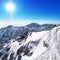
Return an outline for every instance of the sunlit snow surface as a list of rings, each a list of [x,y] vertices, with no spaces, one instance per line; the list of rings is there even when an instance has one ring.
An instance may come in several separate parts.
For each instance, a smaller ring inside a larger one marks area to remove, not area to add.
[[[60,60],[60,53],[59,55],[60,50],[59,52],[60,44],[59,41],[60,43],[60,36],[59,38],[60,34],[60,27],[58,27],[54,28],[54,29],[50,31],[46,31],[35,33],[35,32],[28,38],[32,40],[36,40],[40,39],[40,41],[38,45],[33,51],[34,52],[32,56],[31,57],[25,56],[22,57],[22,60],[28,60],[26,59],[31,60]],[[47,47],[43,47],[43,41],[45,41],[48,45],[48,49]],[[58,49],[56,48],[58,47]],[[58,45],[59,45],[59,46],[58,46]]]
[[[32,49],[30,49],[30,52],[33,52],[32,55],[29,56],[25,54],[24,56],[24,52],[25,51],[21,52],[21,60],[60,60],[60,27],[55,27],[54,29],[46,31],[38,32],[32,32],[32,34],[27,36],[29,37],[25,40],[23,40],[21,44],[17,41],[15,40],[11,40],[10,43],[6,44],[5,45],[1,51],[3,54],[4,56],[4,54],[8,54],[7,60],[11,59],[10,58],[10,54],[13,53],[14,53],[14,57],[13,60],[14,60],[15,57],[15,60],[19,60],[18,57],[20,54],[20,52],[17,56],[17,52],[20,47],[24,46],[28,46],[28,47],[32,46]],[[31,43],[31,44],[28,42],[32,42],[32,41],[35,42],[39,41],[38,42],[37,44],[33,43]],[[5,50],[9,47],[10,48],[9,51],[7,51]],[[3,55],[2,57],[1,55],[0,60],[2,60]],[[30,44],[29,46],[28,43]]]

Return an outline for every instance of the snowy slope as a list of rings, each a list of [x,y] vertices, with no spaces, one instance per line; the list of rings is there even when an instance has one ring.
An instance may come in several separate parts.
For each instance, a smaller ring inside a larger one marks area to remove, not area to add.
[[[58,27],[54,28],[54,29],[50,31],[46,31],[35,33],[34,33],[30,36],[33,36],[30,38],[33,38],[35,34],[35,38],[38,38],[38,41],[39,39],[40,41],[38,45],[33,51],[33,52],[32,56],[28,57],[29,56],[24,56],[23,55],[22,60],[60,60],[60,36],[59,38],[60,34],[60,27]],[[34,38],[33,40],[35,40]],[[38,37],[38,36],[39,36],[40,37]],[[36,39],[36,40],[37,40],[37,39]]]
[[[25,39],[21,39],[18,37],[15,38],[17,39],[11,39],[9,43],[5,43],[3,47],[0,51],[0,60],[60,60],[60,26],[56,27],[54,29],[46,31],[36,32],[32,32],[32,34],[30,34],[30,31],[26,39],[24,38]],[[19,39],[20,41],[17,40]]]
[[[22,41],[24,38],[27,39],[28,35],[32,33],[33,32],[37,32],[50,30],[57,26],[57,24],[45,24],[41,25],[36,23],[32,23],[30,24],[29,24],[25,26],[18,27],[10,25],[4,28],[1,28],[0,31],[0,51],[2,49],[5,44],[5,43],[9,43],[10,41],[14,39],[20,41]],[[58,25],[59,25],[59,24],[58,23]]]

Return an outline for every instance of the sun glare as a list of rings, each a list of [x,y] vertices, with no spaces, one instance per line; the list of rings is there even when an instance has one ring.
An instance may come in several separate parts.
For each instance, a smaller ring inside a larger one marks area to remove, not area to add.
[[[7,3],[6,3],[5,7],[7,11],[10,11],[8,12],[13,13],[15,10],[15,5],[11,2]]]

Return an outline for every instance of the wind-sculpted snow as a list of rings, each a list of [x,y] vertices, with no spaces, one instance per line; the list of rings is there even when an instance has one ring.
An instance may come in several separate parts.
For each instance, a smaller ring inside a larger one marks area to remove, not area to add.
[[[17,29],[17,27],[9,26],[0,30],[0,40],[1,38],[0,43],[1,43],[0,46],[1,50],[0,48],[0,60],[60,60],[60,27],[58,26],[56,27],[55,25],[55,28],[53,28],[49,29],[50,27],[52,25],[49,25],[49,28],[47,26],[48,29],[44,28],[40,28],[43,30],[41,32],[41,30],[37,32],[38,31],[31,31],[28,29],[32,27],[29,27],[27,30],[26,26],[22,27],[18,27]],[[41,25],[37,25],[35,26],[39,26]],[[7,38],[7,42],[5,42],[6,40]],[[42,25],[45,26],[47,25]],[[2,49],[1,47],[2,45]]]

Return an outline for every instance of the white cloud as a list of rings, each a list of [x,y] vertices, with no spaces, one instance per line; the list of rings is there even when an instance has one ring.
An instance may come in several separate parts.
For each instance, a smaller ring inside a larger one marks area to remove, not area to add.
[[[6,20],[7,21],[0,21],[0,28],[1,28],[5,27],[9,25],[18,26],[24,26],[28,24],[33,23],[46,24],[51,24],[49,23],[53,24],[57,24],[59,22],[49,21],[44,20],[46,21],[38,20],[34,21],[36,20],[23,20],[13,21],[15,20],[10,21]]]

